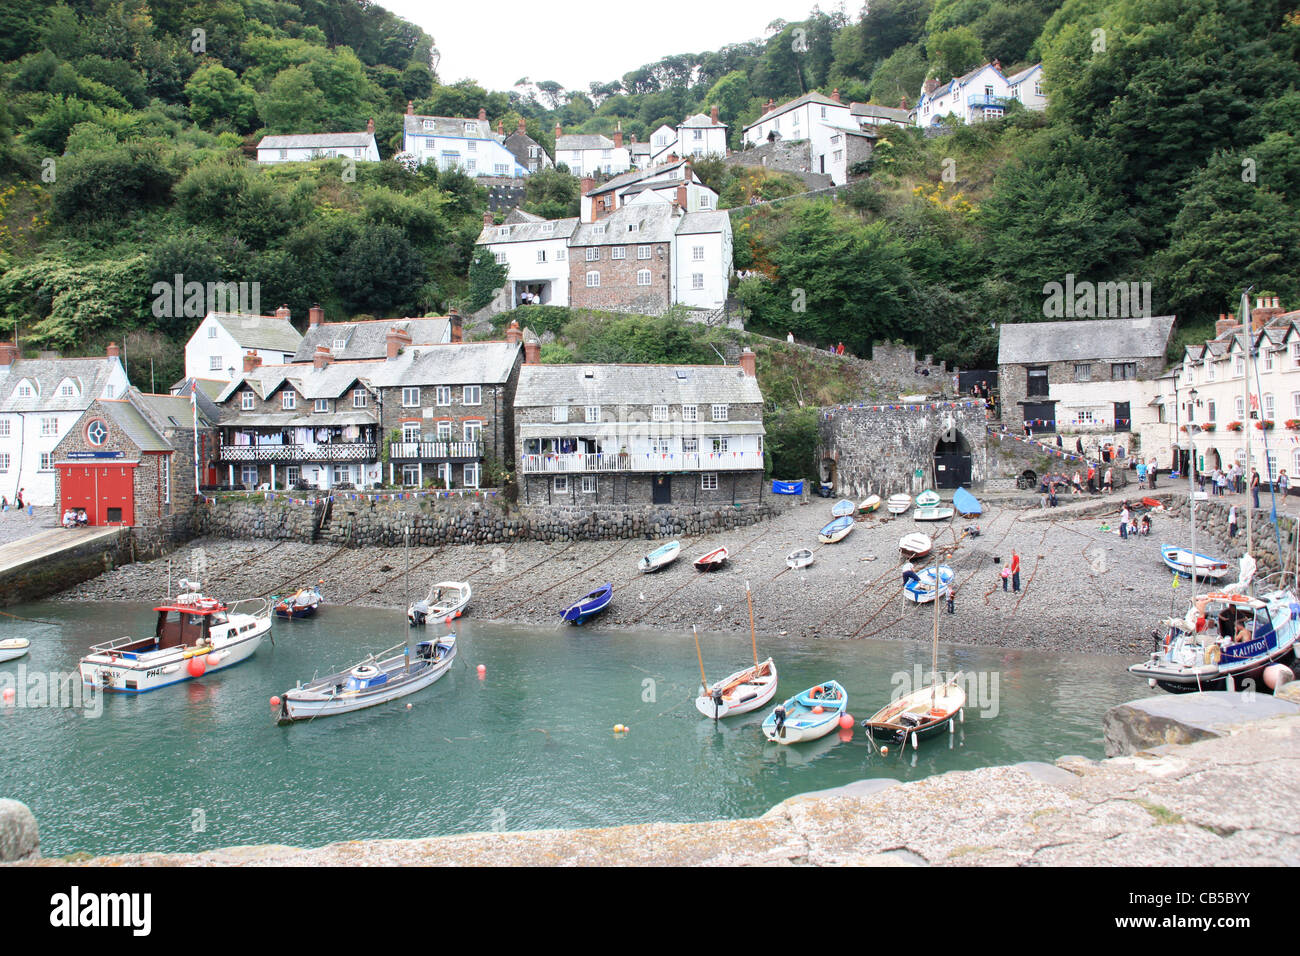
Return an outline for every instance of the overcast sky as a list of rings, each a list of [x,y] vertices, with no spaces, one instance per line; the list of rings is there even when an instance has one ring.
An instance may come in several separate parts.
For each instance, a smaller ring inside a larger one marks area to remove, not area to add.
[[[426,0],[379,0],[381,6],[418,25],[434,38],[440,52],[439,77],[445,84],[470,77],[489,90],[508,91],[522,76],[534,81],[553,80],[570,89],[586,91],[590,82],[619,79],[624,73],[669,55],[714,50],[727,44],[765,38],[765,26],[775,19],[805,20],[816,0],[705,0],[695,3],[669,3],[652,6],[562,2],[553,4],[529,0],[498,0],[479,3],[434,4]],[[862,4],[854,0],[845,7],[855,19]],[[837,8],[835,0],[822,4],[828,12]]]

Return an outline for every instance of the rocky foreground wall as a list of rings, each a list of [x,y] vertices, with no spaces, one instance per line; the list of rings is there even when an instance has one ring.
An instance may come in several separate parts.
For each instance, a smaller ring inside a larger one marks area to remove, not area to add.
[[[207,505],[199,521],[199,535],[221,538],[286,540],[358,547],[402,545],[406,527],[411,529],[411,545],[496,544],[517,541],[545,541],[652,539],[702,535],[747,526],[774,517],[800,499],[770,496],[760,503],[691,509],[646,506],[595,510],[570,506],[513,507],[497,496],[445,499],[429,496],[392,501],[373,496],[336,495],[334,501],[305,504],[281,497],[252,496],[219,497]]]

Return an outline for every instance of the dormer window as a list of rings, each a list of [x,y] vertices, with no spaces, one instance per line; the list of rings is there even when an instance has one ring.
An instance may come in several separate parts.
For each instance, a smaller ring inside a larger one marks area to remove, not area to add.
[[[78,388],[71,380],[66,380],[60,384],[59,396],[67,398],[76,397],[78,393]]]
[[[466,134],[471,135],[475,134],[477,131],[477,124],[473,122],[466,122],[464,125],[464,130]]]
[[[294,410],[296,407],[296,393],[291,389],[286,389],[282,394],[282,410]]]
[[[505,238],[509,236],[509,226],[503,226],[498,228],[497,233],[498,238]]]
[[[241,410],[254,410],[255,396],[252,391],[243,391],[241,394]]]
[[[28,398],[39,395],[39,386],[34,384],[31,380],[24,379],[19,385],[17,389],[17,396],[21,398]]]
[[[433,131],[435,127],[434,120],[426,118],[423,122],[423,129],[426,131]]]

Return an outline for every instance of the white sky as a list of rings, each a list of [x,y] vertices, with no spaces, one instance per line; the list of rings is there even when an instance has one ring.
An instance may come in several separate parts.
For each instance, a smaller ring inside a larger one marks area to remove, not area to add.
[[[480,3],[431,3],[427,0],[378,0],[381,6],[418,25],[434,38],[442,57],[437,71],[444,84],[471,77],[488,90],[509,91],[522,76],[534,81],[553,80],[570,89],[587,91],[590,81],[613,81],[629,71],[669,55],[715,50],[727,44],[765,38],[765,26],[775,19],[805,20],[816,0],[705,0],[695,3],[633,4],[621,10],[618,5],[565,2],[551,4],[534,0],[486,0]],[[856,20],[862,3],[853,0],[844,8]],[[821,5],[829,12],[837,7],[836,0]]]

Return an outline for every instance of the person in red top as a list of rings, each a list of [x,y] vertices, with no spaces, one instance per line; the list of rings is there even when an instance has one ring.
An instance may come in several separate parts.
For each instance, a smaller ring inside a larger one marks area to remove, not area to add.
[[[1010,567],[1013,587],[1013,591],[1018,593],[1020,589],[1020,557],[1017,552],[1013,551]]]

